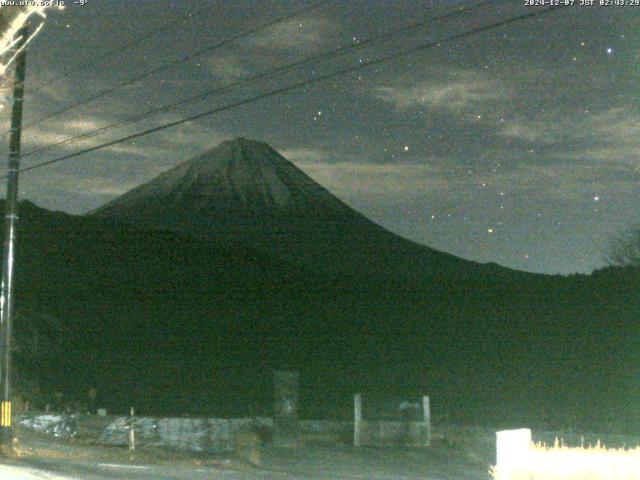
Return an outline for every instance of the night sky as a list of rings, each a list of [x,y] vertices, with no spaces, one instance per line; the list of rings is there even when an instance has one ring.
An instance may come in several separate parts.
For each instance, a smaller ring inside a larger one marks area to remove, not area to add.
[[[521,270],[550,273],[588,272],[603,266],[607,241],[619,231],[640,221],[638,202],[640,171],[640,115],[638,69],[640,65],[640,6],[573,6],[466,37],[321,82],[316,83],[21,175],[21,195],[46,208],[82,214],[223,141],[240,136],[267,142],[321,184],[368,217],[396,233],[426,245],[475,261],[494,262]],[[84,6],[70,4],[62,11],[51,11],[45,27],[31,45],[27,62],[27,93],[24,122],[27,127],[40,118],[193,52],[312,4],[304,1],[88,0]],[[27,129],[23,132],[23,153],[255,74],[439,15],[476,4],[470,0],[450,1],[382,0],[335,1],[235,41]],[[249,84],[189,106],[161,114],[95,138],[23,158],[24,167],[304,80],[526,13],[543,10],[520,1],[491,1],[491,6],[356,49],[338,57],[306,65],[270,79]],[[163,31],[100,61],[95,59],[161,27]],[[1,121],[6,129],[10,108],[6,102]]]

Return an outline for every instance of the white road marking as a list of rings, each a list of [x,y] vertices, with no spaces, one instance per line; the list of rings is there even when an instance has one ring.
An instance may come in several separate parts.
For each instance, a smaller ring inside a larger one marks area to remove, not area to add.
[[[100,467],[114,468],[135,469],[147,470],[151,468],[150,466],[133,465],[113,464],[109,464],[101,463],[97,465]]]

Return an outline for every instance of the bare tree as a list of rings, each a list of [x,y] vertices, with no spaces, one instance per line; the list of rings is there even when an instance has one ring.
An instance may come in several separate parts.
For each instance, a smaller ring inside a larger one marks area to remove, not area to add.
[[[609,242],[605,256],[607,263],[612,266],[635,267],[640,267],[640,225],[630,228],[618,234]]]

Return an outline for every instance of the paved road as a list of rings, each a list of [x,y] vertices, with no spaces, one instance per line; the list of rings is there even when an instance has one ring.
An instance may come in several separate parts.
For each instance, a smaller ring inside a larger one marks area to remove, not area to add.
[[[50,474],[44,471],[37,470],[14,466],[0,465],[0,477],[4,480],[41,480],[45,479],[50,480],[65,479],[61,477],[54,474]]]
[[[111,480],[115,479],[138,480],[146,479],[169,480],[202,480],[214,478],[224,480],[256,479],[291,479],[296,478],[282,472],[271,472],[254,470],[238,471],[207,467],[201,467],[129,465],[110,463],[71,462],[67,460],[54,461],[50,460],[42,461],[32,461],[13,465],[0,465],[0,479],[5,480]]]
[[[186,463],[150,465],[82,460],[72,460],[68,458],[34,458],[24,459],[10,466],[0,465],[0,479],[77,480],[100,480],[115,479],[138,480],[203,480],[212,478],[226,480],[261,480],[265,479],[286,480],[445,480],[454,479],[483,480],[490,479],[487,466],[461,458],[450,451],[435,449],[428,451],[393,451],[377,449],[363,449],[322,447],[314,448],[309,447],[295,451],[274,449],[264,452],[261,468],[255,468],[247,464],[235,463],[202,466]]]

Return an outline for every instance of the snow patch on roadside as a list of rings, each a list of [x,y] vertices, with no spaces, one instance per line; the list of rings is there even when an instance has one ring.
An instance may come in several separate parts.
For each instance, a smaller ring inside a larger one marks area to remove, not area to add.
[[[0,477],[4,480],[71,480],[71,477],[61,476],[49,473],[43,471],[20,467],[4,466],[0,465]]]
[[[74,415],[39,415],[37,416],[24,418],[18,422],[18,424],[27,428],[44,433],[52,435],[57,438],[71,438],[77,436],[78,424],[78,418]]]

